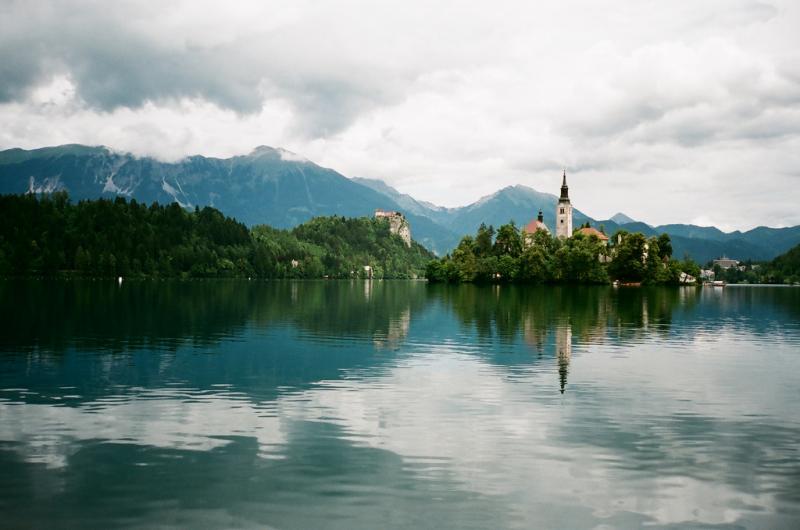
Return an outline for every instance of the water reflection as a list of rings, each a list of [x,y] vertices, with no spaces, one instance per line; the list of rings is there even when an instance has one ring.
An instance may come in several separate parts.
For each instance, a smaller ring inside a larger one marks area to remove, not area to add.
[[[561,393],[563,394],[565,389],[572,352],[572,330],[571,326],[568,322],[567,324],[556,326],[556,347],[558,363],[558,369]]]
[[[120,285],[107,281],[22,281],[0,283],[0,317],[4,326],[0,351],[19,352],[35,351],[58,352],[74,347],[114,351],[145,349],[174,350],[182,344],[201,346],[213,344],[242,332],[246,324],[254,323],[261,326],[277,323],[291,323],[321,337],[341,335],[372,336],[395,342],[403,337],[402,319],[425,304],[425,285],[420,282],[374,282],[341,282],[143,281],[128,281]]]
[[[10,324],[0,342],[0,510],[9,526],[238,526],[361,528],[389,527],[526,528],[793,528],[800,516],[800,422],[793,406],[800,381],[800,289],[729,289],[723,293],[690,289],[590,289],[428,286],[420,282],[130,282],[114,289],[98,282],[59,282],[51,284],[0,284],[2,315]]]

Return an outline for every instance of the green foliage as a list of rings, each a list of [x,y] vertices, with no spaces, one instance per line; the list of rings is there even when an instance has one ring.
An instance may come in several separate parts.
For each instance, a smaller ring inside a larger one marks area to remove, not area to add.
[[[666,233],[662,233],[658,238],[657,241],[659,249],[658,255],[662,260],[671,258],[673,252],[670,235]]]
[[[495,233],[494,228],[490,225],[488,228],[483,222],[477,232],[475,240],[476,247],[475,252],[478,257],[482,257],[487,256],[491,253],[493,244],[494,234]]]
[[[771,262],[765,265],[761,273],[763,280],[768,283],[780,283],[793,284],[800,283],[800,245],[797,245],[785,253],[777,257]]]
[[[778,284],[800,284],[800,244],[785,253],[777,257],[770,262],[759,264],[754,264],[748,261],[737,267],[722,269],[716,264],[713,268],[715,275],[715,279],[724,281],[728,283],[755,283]]]
[[[500,256],[509,256],[513,258],[518,258],[522,251],[522,238],[520,232],[513,221],[511,223],[501,226],[498,230],[494,244],[493,250],[495,255]]]
[[[600,257],[605,249],[599,239],[594,235],[587,237],[580,233],[576,233],[573,237],[566,240],[556,252],[555,275],[556,279],[564,283],[582,283],[587,284],[608,283],[608,275],[605,268],[601,262]]]
[[[452,254],[429,264],[425,274],[431,282],[465,282],[484,283],[511,282],[541,284],[546,283],[581,284],[608,284],[611,279],[627,282],[655,284],[679,284],[683,272],[699,278],[699,267],[689,260],[682,262],[671,259],[671,244],[668,236],[648,239],[640,233],[619,232],[613,239],[616,244],[609,248],[595,235],[587,236],[577,231],[572,237],[564,240],[555,238],[545,231],[538,231],[525,239],[513,222],[499,228],[492,244],[493,229],[482,224],[475,238],[466,235]]]
[[[422,276],[426,265],[433,257],[429,251],[414,241],[408,248],[399,236],[391,234],[388,219],[348,218],[337,216],[315,218],[289,231],[289,235],[293,237],[301,244],[307,245],[301,248],[315,257],[311,260],[314,267],[320,266],[324,275],[335,278],[363,277],[367,274],[364,269],[365,265],[372,266],[374,278],[414,278]]]
[[[612,260],[608,266],[608,273],[611,279],[625,283],[629,282],[649,284],[668,284],[677,285],[681,283],[682,273],[686,273],[699,281],[700,275],[700,267],[689,258],[680,261],[673,259],[671,241],[668,234],[662,234],[657,237],[646,238],[642,233],[630,233],[620,230],[611,238],[614,245],[611,249]]]
[[[645,278],[645,249],[647,241],[644,235],[640,233],[629,234],[627,231],[619,231],[612,237],[615,244],[615,253],[614,258],[609,265],[608,270],[609,275],[614,279],[624,282],[642,282]]]
[[[277,278],[364,277],[364,265],[372,266],[374,277],[407,278],[420,276],[432,255],[415,242],[409,249],[398,236],[390,235],[387,221],[362,218],[326,217],[314,219],[291,230],[278,230],[264,225],[251,229],[211,207],[188,211],[176,204],[150,206],[121,198],[71,203],[64,192],[48,196],[0,196],[0,274],[18,276],[67,274],[97,276],[170,277],[248,277]]]
[[[479,283],[502,282],[543,283],[608,283],[608,277],[599,257],[605,251],[602,243],[594,236],[588,238],[580,235],[562,242],[543,231],[537,231],[526,246],[520,231],[513,222],[502,226],[497,230],[495,241],[490,242],[494,231],[482,225],[474,239],[470,236],[465,236],[452,254],[429,264],[425,274],[431,282],[472,282]]]

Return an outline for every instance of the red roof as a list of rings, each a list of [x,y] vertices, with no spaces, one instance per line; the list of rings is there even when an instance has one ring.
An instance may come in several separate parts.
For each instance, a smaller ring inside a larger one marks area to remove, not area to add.
[[[522,230],[527,233],[532,234],[539,230],[546,230],[549,234],[549,230],[545,224],[537,219],[534,219],[526,225]]]
[[[589,236],[594,235],[602,241],[607,241],[609,238],[603,233],[596,229],[592,227],[585,227],[578,230],[582,235]]]

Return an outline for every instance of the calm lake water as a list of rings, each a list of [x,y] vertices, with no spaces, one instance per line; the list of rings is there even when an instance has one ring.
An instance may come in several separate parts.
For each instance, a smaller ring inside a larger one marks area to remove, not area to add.
[[[360,528],[711,528],[800,529],[800,288],[648,289],[430,286],[422,282],[178,282],[0,282],[0,527],[187,527]]]

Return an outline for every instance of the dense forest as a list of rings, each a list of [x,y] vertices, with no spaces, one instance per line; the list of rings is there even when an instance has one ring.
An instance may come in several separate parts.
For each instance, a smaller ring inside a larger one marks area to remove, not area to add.
[[[498,282],[606,284],[613,280],[629,283],[658,284],[679,284],[682,272],[699,278],[699,267],[690,260],[679,261],[673,258],[670,238],[666,233],[649,239],[639,233],[617,232],[607,245],[594,235],[587,236],[579,232],[566,240],[558,239],[539,229],[532,237],[525,235],[511,222],[502,226],[496,231],[490,226],[481,225],[476,235],[464,237],[457,248],[450,254],[429,264],[425,272],[429,280],[441,282],[473,282],[477,283]]]
[[[797,245],[782,255],[779,256],[770,262],[764,265],[761,280],[770,283],[800,283],[800,245]]]
[[[0,276],[51,276],[62,275],[156,277],[350,278],[368,275],[363,266],[370,265],[374,278],[411,278],[421,276],[432,254],[414,241],[409,249],[398,236],[391,234],[387,220],[364,218],[318,217],[291,230],[279,230],[263,225],[251,229],[211,207],[187,210],[175,203],[169,205],[145,204],[123,198],[71,202],[65,192],[49,195],[0,195]]]
[[[0,195],[0,276],[74,276],[177,277],[335,278],[365,277],[370,274],[363,266],[369,265],[374,278],[414,278],[426,275],[432,282],[605,284],[615,280],[628,283],[678,284],[683,271],[699,279],[699,267],[690,260],[674,260],[669,235],[653,237],[619,231],[606,244],[595,237],[577,233],[565,241],[538,230],[526,244],[525,236],[512,222],[496,230],[482,224],[475,236],[465,236],[454,251],[439,260],[414,241],[409,249],[398,236],[390,234],[388,221],[368,218],[318,217],[287,231],[261,225],[251,229],[211,207],[187,210],[175,203],[169,205],[147,204],[123,198],[71,202],[65,192],[48,195]],[[741,269],[716,270],[716,278],[732,283],[800,283],[800,245],[770,262],[759,264],[746,263]]]

